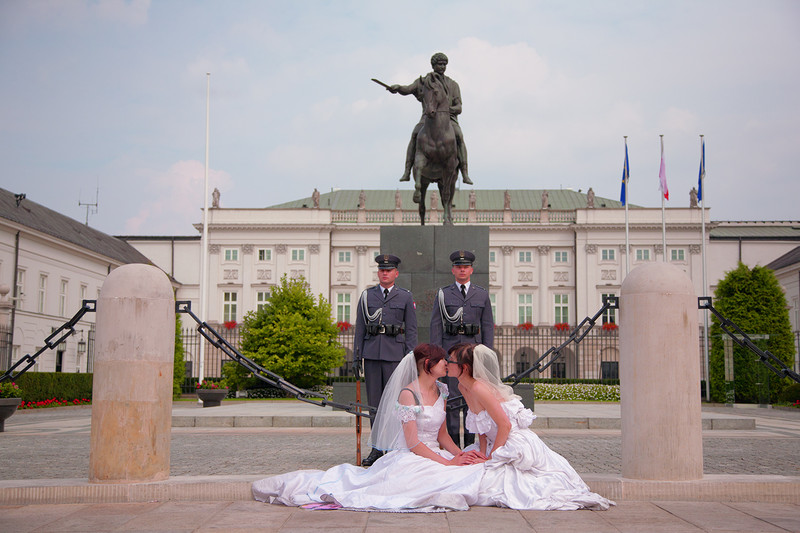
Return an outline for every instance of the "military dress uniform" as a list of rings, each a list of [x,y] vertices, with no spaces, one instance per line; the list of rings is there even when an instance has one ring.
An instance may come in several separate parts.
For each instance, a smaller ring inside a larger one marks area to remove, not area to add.
[[[470,282],[468,289],[463,295],[459,284],[454,283],[441,288],[434,299],[430,325],[430,341],[447,351],[456,344],[465,343],[483,344],[493,349],[494,331],[494,322],[490,298],[487,290]],[[459,410],[447,410],[447,429],[456,444],[460,444],[460,417]],[[468,251],[457,251],[449,256],[454,266],[463,264],[472,265],[475,255]],[[458,379],[451,377],[442,378],[451,390],[451,396],[456,396]],[[474,442],[474,434],[465,433],[465,446]]]
[[[354,342],[354,359],[363,363],[368,404],[373,407],[378,406],[384,389],[392,373],[406,354],[413,350],[417,343],[417,328],[416,309],[412,294],[409,290],[399,287],[395,284],[386,295],[381,285],[377,285],[364,290],[357,304],[357,312]],[[397,268],[400,259],[392,255],[380,255],[375,258],[379,268]],[[376,449],[370,455],[362,464],[369,467],[380,454],[375,457]],[[373,427],[375,422],[371,420]]]

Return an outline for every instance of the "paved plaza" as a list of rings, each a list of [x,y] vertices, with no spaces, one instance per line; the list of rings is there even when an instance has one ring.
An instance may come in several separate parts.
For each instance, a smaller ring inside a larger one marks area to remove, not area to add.
[[[88,483],[91,407],[20,411],[6,421],[6,431],[0,435],[3,457],[0,467],[0,531],[319,531],[338,530],[371,531],[442,531],[484,528],[499,531],[800,531],[800,411],[703,406],[704,479],[699,487],[681,489],[666,499],[648,496],[648,488],[631,488],[621,480],[619,404],[537,403],[535,430],[550,447],[565,456],[593,489],[617,500],[618,506],[607,512],[523,512],[489,507],[431,515],[336,511],[312,511],[250,501],[249,483],[261,477],[303,468],[323,469],[338,463],[355,461],[356,439],[352,415],[295,401],[253,402],[225,401],[221,407],[204,409],[194,402],[176,402],[173,407],[170,481],[159,484],[99,485]],[[364,433],[361,449],[368,453],[368,431]]]

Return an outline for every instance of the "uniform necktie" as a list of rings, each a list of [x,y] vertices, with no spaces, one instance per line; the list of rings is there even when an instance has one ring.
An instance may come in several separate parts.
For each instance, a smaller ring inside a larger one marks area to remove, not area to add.
[[[466,298],[466,288],[464,284],[462,284],[461,286],[460,284],[461,290],[462,297]]]
[[[388,288],[384,288],[383,290],[384,298],[385,300],[388,296],[389,290]]]

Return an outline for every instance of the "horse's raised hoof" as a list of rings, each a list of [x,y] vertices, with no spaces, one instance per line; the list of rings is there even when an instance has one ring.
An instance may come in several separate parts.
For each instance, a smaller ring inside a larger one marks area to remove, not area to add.
[[[473,181],[467,176],[462,175],[462,182],[465,184],[473,185]],[[401,181],[403,181],[402,178]]]
[[[413,197],[413,202],[419,204],[421,199],[421,194],[419,190],[415,190]]]
[[[407,174],[403,174],[403,176],[398,180],[401,182],[405,182],[410,181],[410,174],[406,173]]]

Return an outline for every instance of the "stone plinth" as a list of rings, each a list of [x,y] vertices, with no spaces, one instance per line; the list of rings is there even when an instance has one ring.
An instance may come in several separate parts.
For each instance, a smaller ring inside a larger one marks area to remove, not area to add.
[[[626,478],[649,480],[695,480],[703,477],[702,435],[699,349],[697,341],[697,299],[690,279],[680,268],[663,263],[653,263],[633,269],[621,286],[620,309],[620,368],[622,439],[622,475]]]
[[[167,276],[156,267],[140,264],[121,266],[109,275],[103,285],[97,304],[97,336],[94,369],[89,482],[120,483],[159,481],[169,478],[170,443],[175,315],[173,291]]]
[[[429,226],[381,226],[380,253],[397,255],[402,261],[398,269],[400,274],[397,280],[397,285],[412,291],[416,305],[419,343],[427,343],[430,338],[430,315],[438,289],[454,282],[449,257],[452,252],[460,249],[472,251],[476,256],[471,282],[488,290],[489,286],[489,228],[485,226]]]

